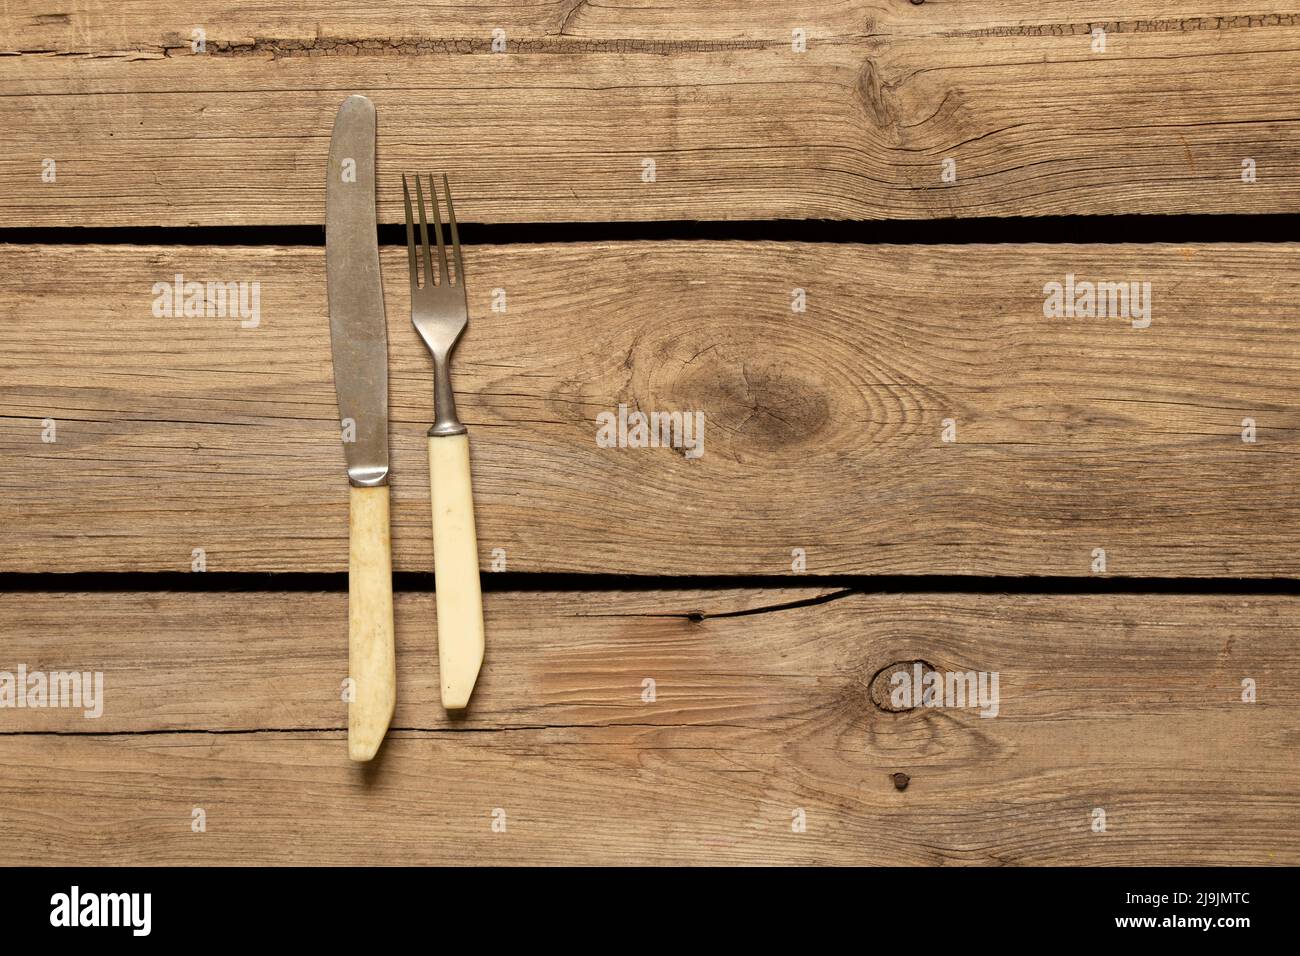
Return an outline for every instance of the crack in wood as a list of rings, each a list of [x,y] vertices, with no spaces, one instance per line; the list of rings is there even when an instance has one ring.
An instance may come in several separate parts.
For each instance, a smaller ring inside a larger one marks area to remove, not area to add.
[[[359,39],[325,36],[302,38],[255,37],[247,40],[206,39],[205,56],[222,58],[268,56],[272,58],[309,57],[463,55],[496,54],[491,37],[379,37]],[[788,47],[788,41],[759,39],[697,39],[583,38],[561,35],[557,36],[510,38],[505,51],[509,54],[642,54],[666,56],[688,53],[707,53]],[[173,33],[156,46],[122,50],[109,50],[37,48],[0,52],[0,56],[78,56],[102,58],[168,58],[178,55],[191,55],[191,40]]]
[[[712,613],[703,611],[679,612],[645,612],[623,613],[579,614],[580,617],[635,617],[658,618],[682,618],[697,624],[709,620],[757,615],[810,607],[827,603],[860,593],[855,589],[848,588],[808,598],[750,608]]]
[[[1262,15],[1146,19],[1123,21],[1104,21],[1073,23],[1009,24],[976,29],[945,31],[936,35],[945,38],[1084,36],[1090,35],[1094,29],[1101,29],[1109,34],[1168,33],[1267,28],[1300,24],[1300,14],[1268,14]]]
[[[731,730],[753,730],[751,726],[740,724],[686,722],[678,723],[622,722],[598,722],[506,724],[495,726],[428,727],[398,726],[389,727],[387,735],[401,733],[437,735],[445,734],[533,732],[555,730],[595,730],[618,729],[689,730],[726,729]],[[302,734],[313,736],[347,734],[347,726],[334,727],[183,728],[153,728],[140,730],[88,731],[76,730],[16,730],[0,731],[0,737],[38,737],[43,736],[89,738],[179,736],[241,736],[265,734],[280,735]],[[662,749],[696,749],[690,748],[668,747]]]

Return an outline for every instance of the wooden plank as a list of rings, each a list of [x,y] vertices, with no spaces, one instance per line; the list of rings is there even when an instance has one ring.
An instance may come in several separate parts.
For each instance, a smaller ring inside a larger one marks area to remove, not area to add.
[[[345,663],[344,594],[52,594],[0,596],[0,627],[11,658],[37,668],[104,668],[105,708],[95,722],[55,711],[0,709],[0,863],[347,863],[362,849],[377,863],[593,863],[1294,864],[1300,860],[1300,815],[1294,797],[1300,717],[1300,621],[1294,596],[843,594],[803,590],[490,594],[492,646],[468,722],[451,724],[438,714],[430,595],[398,596],[401,685],[398,724],[373,767],[349,765],[335,690]],[[889,709],[875,675],[916,659],[949,670],[998,671],[999,714],[983,719],[971,708]],[[1239,699],[1246,676],[1257,680],[1258,702]],[[190,831],[195,807],[206,811],[207,832]],[[262,724],[303,728],[224,734]],[[1091,829],[1097,808],[1106,810],[1106,833]],[[491,830],[497,809],[505,811],[506,833]],[[646,677],[656,679],[654,702],[642,696]],[[799,808],[808,831],[791,832]]]
[[[655,39],[760,40],[788,39],[792,24],[802,24],[810,40],[841,40],[865,36],[1031,35],[1047,32],[1063,35],[1089,35],[1096,25],[1111,34],[1224,30],[1289,25],[1298,9],[1293,3],[1270,4],[1271,13],[1261,15],[1255,0],[1215,0],[1210,6],[1177,0],[1137,7],[1127,0],[1005,0],[982,4],[930,5],[918,11],[886,2],[802,1],[794,14],[786,0],[724,0],[705,5],[698,0],[637,0],[615,6],[565,0],[498,0],[470,3],[445,0],[436,6],[437,18],[429,17],[429,6],[413,0],[393,0],[382,5],[362,6],[347,0],[316,0],[307,16],[298,5],[257,0],[224,0],[219,7],[183,0],[162,5],[155,0],[83,0],[68,12],[50,14],[39,0],[11,0],[6,9],[5,51],[91,56],[172,56],[190,52],[192,26],[203,26],[210,50],[238,54],[262,51],[315,56],[358,55],[380,41],[404,40],[415,51],[421,38],[429,50],[437,39],[455,38],[464,52],[488,48],[493,28],[505,29],[512,48],[542,48],[546,41]],[[355,51],[336,45],[346,40],[358,41]]]
[[[1300,485],[1295,481],[1300,420],[1300,344],[1295,245],[889,247],[667,242],[469,248],[473,318],[454,365],[461,416],[470,424],[482,567],[519,571],[692,575],[790,573],[799,548],[811,573],[1091,574],[1100,548],[1110,575],[1293,576],[1300,572]],[[189,570],[199,548],[210,571],[339,571],[346,568],[346,487],[333,393],[321,248],[0,247],[0,384],[0,446],[7,462],[0,499],[0,571]],[[405,250],[383,249],[390,341],[395,566],[427,571],[432,563],[425,435],[433,414],[430,359],[409,326]],[[1066,278],[1151,281],[1151,327],[1137,330],[1124,318],[1043,318],[1044,284]],[[258,328],[242,328],[238,317],[154,318],[153,283],[187,279],[261,282]],[[597,415],[627,408],[704,414],[703,456],[672,448],[597,447]],[[791,312],[794,287],[806,289],[807,312]],[[1243,442],[1243,420],[1256,422],[1256,442]],[[491,310],[496,289],[505,290],[506,312]],[[944,442],[945,420],[955,421],[956,442]]]
[[[1291,1],[1265,16],[1243,0],[1127,3],[848,4],[817,0],[793,15],[783,3],[498,4],[440,6],[437,17],[410,0],[356,13],[340,2],[309,11],[277,4],[177,5],[86,3],[68,14],[25,0],[8,8],[0,67],[0,122],[10,135],[0,159],[0,223],[13,226],[321,223],[327,140],[336,106],[347,93],[364,92],[379,106],[380,218],[401,221],[396,174],[435,165],[451,173],[463,222],[771,218],[875,218],[1132,213],[1293,212],[1300,209],[1300,173],[1291,159],[1300,145],[1300,6]],[[206,29],[205,53],[191,54],[191,29]],[[505,29],[508,53],[492,53],[492,30]],[[1108,30],[1106,52],[1092,51],[1094,26]],[[42,181],[43,160],[57,160],[57,181]],[[1246,159],[1256,161],[1258,182],[1242,183]],[[791,49],[794,28],[809,37],[805,53]],[[655,182],[643,181],[643,160],[655,160]],[[957,163],[955,183],[940,176],[948,158]]]

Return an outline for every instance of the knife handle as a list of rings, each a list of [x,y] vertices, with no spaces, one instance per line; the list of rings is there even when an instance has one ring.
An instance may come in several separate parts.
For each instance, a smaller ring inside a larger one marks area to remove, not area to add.
[[[349,674],[353,681],[354,696],[348,707],[348,741],[350,758],[355,761],[368,761],[375,756],[389,726],[395,708],[396,684],[389,503],[389,486],[359,487],[353,485],[350,489],[349,564]]]
[[[463,710],[468,704],[484,657],[484,629],[477,543],[472,497],[468,434],[429,436],[429,448],[438,638],[442,703],[447,710]]]

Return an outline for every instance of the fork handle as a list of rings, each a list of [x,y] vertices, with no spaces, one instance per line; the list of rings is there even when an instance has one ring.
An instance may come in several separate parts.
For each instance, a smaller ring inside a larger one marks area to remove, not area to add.
[[[368,761],[374,757],[388,729],[395,707],[396,687],[389,503],[389,486],[352,487],[350,491],[349,550],[349,675],[352,679],[353,697],[348,706],[348,741],[350,758],[355,761]]]
[[[442,704],[448,710],[464,709],[468,704],[484,657],[484,629],[477,543],[472,496],[468,435],[463,433],[429,436],[429,447],[438,639]]]

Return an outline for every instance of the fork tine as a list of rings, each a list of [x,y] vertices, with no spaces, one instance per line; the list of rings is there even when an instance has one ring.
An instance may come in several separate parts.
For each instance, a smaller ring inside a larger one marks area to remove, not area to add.
[[[419,220],[422,245],[422,252],[424,267],[424,287],[432,287],[434,280],[431,257],[424,199],[418,174],[413,174],[416,186],[419,211]]]
[[[413,296],[417,289],[419,276],[415,244],[412,206],[406,177],[404,173],[402,178],[404,205],[411,291]]]
[[[432,205],[440,269],[440,283],[445,286],[449,284],[448,263],[444,244],[442,226],[439,207],[439,202],[434,181],[430,173],[428,179],[432,200]]]
[[[463,284],[464,274],[456,221],[448,179],[445,173],[443,175],[444,191],[446,198],[451,237],[455,262],[455,281],[457,285]]]

